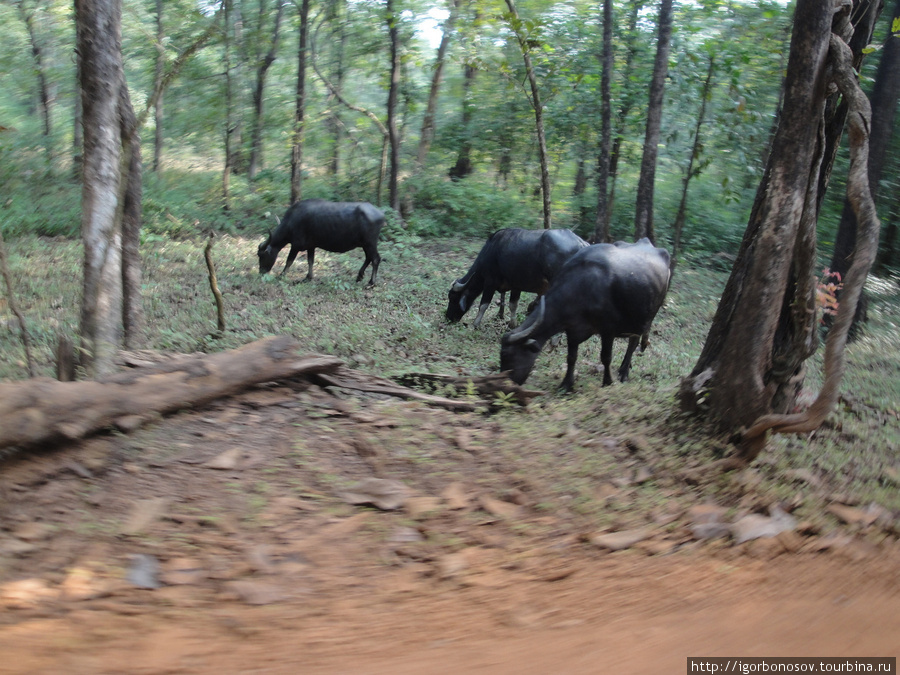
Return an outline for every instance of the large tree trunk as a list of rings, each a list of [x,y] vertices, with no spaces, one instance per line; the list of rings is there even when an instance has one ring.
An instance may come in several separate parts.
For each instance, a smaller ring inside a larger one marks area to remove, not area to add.
[[[609,225],[610,219],[610,201],[608,191],[611,155],[611,80],[613,69],[612,29],[613,15],[612,0],[603,0],[603,41],[601,63],[601,136],[598,160],[597,187],[597,210],[592,241],[597,244],[610,241]]]
[[[688,162],[682,184],[682,193],[680,202],[673,226],[673,240],[671,262],[671,268],[674,272],[681,249],[681,243],[684,224],[686,217],[689,184],[695,173],[694,166],[698,159],[702,148],[701,137],[702,126],[705,120],[707,104],[710,98],[711,85],[715,67],[715,56],[710,54],[707,74],[700,92],[701,98],[701,104],[694,132],[694,138]]]
[[[521,50],[531,91],[531,102],[535,117],[535,127],[538,141],[540,162],[542,200],[543,208],[543,224],[545,229],[550,229],[552,225],[551,216],[551,189],[549,169],[549,164],[543,120],[543,108],[535,74],[530,55],[530,49],[527,38],[522,32],[521,22],[518,15],[514,0],[506,0],[512,19],[512,26]]]
[[[308,22],[309,0],[302,0],[300,7],[300,19],[298,53],[298,65],[296,91],[294,125],[291,160],[291,181],[290,200],[292,204],[302,198],[302,178],[303,144],[305,127],[306,67],[308,48]]]
[[[889,32],[884,46],[871,95],[872,123],[868,167],[872,198],[877,201],[879,184],[892,137],[900,89],[900,40]],[[846,199],[844,205],[829,269],[832,274],[843,279],[851,264],[857,243],[857,221],[852,204]],[[867,297],[862,293],[854,315],[856,322],[866,320]],[[888,17],[889,22],[900,15],[900,0],[898,0],[893,11]],[[838,298],[842,297],[839,290]]]
[[[276,0],[276,12],[269,50],[260,61],[257,67],[257,77],[253,97],[253,117],[251,133],[251,151],[247,177],[252,181],[256,176],[263,161],[262,134],[264,107],[264,96],[266,77],[269,69],[276,58],[280,35],[280,28],[285,4],[285,0]],[[259,32],[262,33],[263,16],[265,7],[261,3],[260,8],[260,21]]]
[[[91,375],[102,375],[112,370],[112,359],[122,342],[122,201],[122,127],[120,123],[120,95],[124,82],[121,52],[121,9],[118,0],[76,0],[75,5],[82,78],[81,82],[84,128],[84,145],[82,207],[82,237],[84,248],[84,269],[81,323],[82,361]]]
[[[124,78],[120,86],[119,111],[122,137],[124,164],[124,190],[122,196],[122,314],[124,346],[129,349],[139,348],[143,340],[144,316],[142,297],[142,264],[140,254],[140,234],[142,226],[142,158],[139,122],[134,113]]]
[[[235,393],[253,384],[292,377],[302,374],[332,372],[342,364],[337,357],[322,355],[298,355],[298,344],[292,337],[280,336],[267,338],[230,351],[196,357],[181,357],[108,376],[100,381],[80,382],[61,382],[48,378],[39,378],[21,382],[0,384],[0,448],[75,439],[114,424],[127,428],[137,427],[140,422],[157,415],[195,406]]]
[[[783,113],[766,169],[736,261],[699,360],[680,388],[683,408],[704,411],[722,432],[732,433],[751,424],[764,415],[791,411],[804,378],[804,362],[816,348],[815,267],[816,239],[815,233],[819,184],[825,146],[825,106],[829,83],[829,51],[832,34],[833,6],[813,0],[798,1],[786,78]]]
[[[443,77],[443,73],[447,52],[461,0],[451,0],[449,15],[444,24],[442,38],[437,51],[426,108],[422,123],[416,163],[420,169],[424,166],[435,131],[435,117],[438,97]]]
[[[635,227],[635,240],[646,237],[655,242],[653,215],[654,185],[661,125],[664,89],[668,66],[668,60],[672,22],[672,10],[673,0],[661,0],[658,24],[658,36],[657,49],[649,96],[646,128],[639,182],[637,189]]]
[[[399,178],[400,150],[400,141],[397,124],[397,107],[400,85],[401,66],[400,59],[400,42],[398,24],[400,18],[399,14],[395,13],[393,0],[386,0],[386,17],[390,39],[390,82],[387,106],[387,122],[390,150],[389,193],[389,204],[396,214],[400,215],[400,203],[398,182]]]

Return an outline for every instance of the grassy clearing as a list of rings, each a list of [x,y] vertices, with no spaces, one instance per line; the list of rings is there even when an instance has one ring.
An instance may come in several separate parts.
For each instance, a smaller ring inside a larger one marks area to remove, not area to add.
[[[753,468],[738,475],[726,475],[696,486],[677,479],[678,471],[714,460],[724,448],[678,412],[673,398],[681,377],[690,371],[699,354],[728,273],[687,261],[680,264],[667,301],[654,326],[650,350],[635,358],[631,382],[603,388],[592,366],[599,361],[599,341],[591,340],[582,347],[575,393],[564,397],[555,392],[565,370],[565,348],[541,355],[528,386],[549,392],[526,409],[508,408],[493,415],[465,414],[453,418],[476,431],[475,439],[509,485],[531,485],[541,509],[569,511],[601,527],[636,524],[670,505],[708,499],[742,508],[763,507],[778,500],[796,507],[799,514],[826,527],[836,524],[823,514],[823,506],[838,492],[864,504],[873,501],[900,510],[900,331],[900,285],[896,278],[872,280],[870,322],[863,336],[849,347],[844,401],[825,427],[808,437],[777,437]],[[498,370],[499,339],[506,328],[492,308],[479,332],[465,324],[449,325],[443,317],[449,285],[468,268],[483,240],[426,239],[394,234],[380,246],[383,259],[378,288],[368,290],[353,281],[363,256],[360,251],[343,254],[317,253],[314,282],[305,283],[306,261],[300,258],[285,278],[257,275],[255,251],[258,240],[225,235],[216,240],[214,251],[219,282],[226,301],[227,333],[214,339],[215,313],[203,259],[203,240],[176,240],[148,233],[143,246],[148,348],[183,352],[223,350],[272,334],[291,333],[310,351],[339,355],[355,368],[385,376],[422,372],[481,375]],[[81,246],[70,240],[24,237],[7,242],[18,300],[34,340],[40,375],[51,375],[53,347],[59,331],[76,334],[80,293]],[[435,450],[440,428],[421,428],[410,422],[385,431],[381,441],[408,459],[409,471],[425,480],[454,479],[465,459]],[[24,361],[14,320],[6,307],[0,307],[0,380],[25,377]],[[338,468],[321,480],[338,486],[349,479]],[[812,360],[809,386],[814,388],[820,363]],[[615,348],[614,359],[622,358],[624,340]],[[644,468],[652,475],[632,480]]]

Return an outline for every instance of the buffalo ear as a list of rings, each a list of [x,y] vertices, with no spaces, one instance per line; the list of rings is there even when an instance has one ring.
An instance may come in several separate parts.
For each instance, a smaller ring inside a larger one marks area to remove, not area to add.
[[[468,308],[468,300],[467,298],[464,294],[460,299],[459,303],[460,309],[464,312],[466,312]]]
[[[541,349],[536,340],[532,339],[528,339],[525,343],[524,346],[529,350],[536,353]]]

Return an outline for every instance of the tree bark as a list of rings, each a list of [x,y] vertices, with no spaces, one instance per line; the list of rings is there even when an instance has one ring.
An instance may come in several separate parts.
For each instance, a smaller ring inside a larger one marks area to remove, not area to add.
[[[551,214],[551,189],[549,169],[549,164],[543,120],[543,109],[536,77],[530,55],[530,50],[526,36],[522,34],[521,23],[514,0],[506,0],[512,19],[511,23],[521,50],[531,91],[531,102],[535,117],[535,125],[539,148],[542,202],[543,206],[543,225],[545,229],[550,229],[552,225]],[[667,3],[672,0],[662,0]]]
[[[467,62],[464,67],[464,73],[462,103],[462,116],[461,121],[462,135],[455,165],[449,170],[448,174],[452,180],[460,180],[473,172],[473,165],[471,159],[472,144],[470,139],[471,125],[475,107],[471,99],[474,82],[478,71],[476,65],[471,62]]]
[[[442,81],[445,62],[456,18],[461,0],[451,0],[449,15],[444,24],[442,37],[435,60],[426,108],[421,128],[416,164],[421,170],[425,163],[435,131],[435,116],[438,97]]]
[[[154,77],[154,90],[161,90],[165,63],[165,51],[164,44],[165,34],[163,22],[163,0],[156,0],[156,24],[157,28],[156,41],[157,54]],[[159,171],[163,144],[163,95],[161,91],[153,107],[154,113],[154,154],[151,169],[155,173]]]
[[[613,17],[612,0],[603,0],[603,41],[601,61],[601,136],[598,160],[597,187],[597,210],[592,241],[596,243],[610,242],[609,224],[610,220],[610,201],[608,191],[611,155],[611,80],[613,69],[612,27]]]
[[[291,179],[290,200],[292,204],[302,198],[302,176],[303,146],[305,125],[306,85],[306,67],[308,52],[308,22],[309,0],[301,0],[298,52],[298,65],[295,104],[294,129],[291,157]]]
[[[184,357],[111,375],[99,381],[61,382],[48,378],[37,378],[23,382],[0,384],[0,448],[76,439],[118,423],[129,428],[136,426],[134,418],[143,419],[199,405],[237,392],[253,384],[292,377],[303,374],[335,371],[343,363],[335,357],[323,355],[298,355],[298,344],[292,337],[278,336],[263,339],[230,351],[196,357]]]
[[[112,370],[112,359],[122,342],[122,248],[121,197],[123,168],[122,163],[122,127],[120,123],[120,95],[124,82],[121,52],[121,9],[118,0],[76,0],[75,6],[82,79],[81,84],[84,127],[84,148],[82,202],[82,237],[84,248],[84,271],[81,321],[82,361],[91,375],[103,375]]]
[[[654,185],[661,125],[664,89],[668,66],[672,20],[672,10],[673,0],[661,0],[658,24],[658,34],[657,49],[649,96],[646,128],[639,182],[637,190],[634,240],[646,237],[655,242],[653,215]]]
[[[782,117],[738,256],[697,364],[680,389],[684,409],[705,411],[718,430],[728,433],[752,426],[761,416],[791,411],[805,375],[804,363],[816,348],[815,263],[819,181],[825,149],[825,106],[830,76],[829,61],[833,14],[832,5],[814,0],[800,0],[797,4],[785,83]]]
[[[338,92],[343,91],[344,73],[344,58],[347,39],[347,32],[345,28],[345,22],[342,12],[346,6],[345,0],[331,0],[328,4],[325,21],[337,32],[337,38],[331,41],[335,46],[331,72],[329,78]],[[344,136],[344,126],[338,111],[333,105],[337,98],[329,91],[327,99],[329,108],[328,115],[326,122],[332,138],[331,156],[329,162],[329,171],[332,176],[338,176],[341,169],[341,160],[342,140]]]
[[[248,171],[248,180],[254,180],[263,161],[262,133],[264,108],[264,96],[266,77],[269,69],[276,58],[278,45],[280,40],[280,28],[286,0],[276,0],[276,14],[274,20],[272,35],[268,51],[258,64],[256,83],[253,95],[253,113],[251,135],[251,150]],[[264,17],[265,7],[261,3],[260,8],[260,22],[259,31],[262,32],[262,22]]]
[[[234,127],[233,113],[234,109],[234,87],[232,71],[232,25],[233,19],[232,0],[223,0],[224,27],[223,32],[224,80],[225,127],[224,134],[224,162],[222,184],[223,210],[227,212],[230,208],[230,178],[233,168],[232,164],[235,157],[233,146],[234,141],[233,137]]]

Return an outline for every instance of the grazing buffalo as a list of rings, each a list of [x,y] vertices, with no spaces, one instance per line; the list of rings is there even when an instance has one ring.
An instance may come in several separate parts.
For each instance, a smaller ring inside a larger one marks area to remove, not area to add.
[[[259,268],[261,275],[271,270],[281,249],[290,243],[290,249],[282,275],[290,268],[299,252],[307,251],[308,267],[307,280],[312,280],[315,249],[320,248],[327,251],[341,253],[361,247],[365,254],[365,260],[358,273],[356,281],[362,280],[366,267],[372,263],[372,273],[368,286],[374,286],[381,258],[377,249],[378,238],[385,221],[384,213],[368,202],[331,202],[319,199],[309,199],[296,202],[289,208],[278,226],[258,248]]]
[[[668,252],[644,238],[633,244],[624,243],[592,245],[576,253],[561,269],[535,311],[530,314],[518,329],[506,333],[501,339],[501,371],[510,371],[511,380],[523,384],[532,370],[538,354],[549,338],[561,332],[566,332],[568,348],[567,370],[560,386],[563,391],[572,389],[579,345],[597,333],[601,338],[601,360],[604,369],[603,386],[611,384],[610,365],[614,337],[629,337],[627,353],[618,371],[620,381],[627,381],[632,355],[641,337],[642,350],[646,347],[650,326],[665,298],[670,276]]]
[[[481,295],[479,310],[473,325],[478,328],[495,292],[503,293],[509,290],[510,327],[516,326],[516,312],[521,292],[545,293],[553,277],[570,257],[588,244],[572,231],[563,229],[531,230],[519,228],[509,228],[496,231],[487,240],[466,275],[454,282],[449,292],[446,318],[452,322],[460,321],[477,296]],[[501,296],[501,319],[503,309]]]

